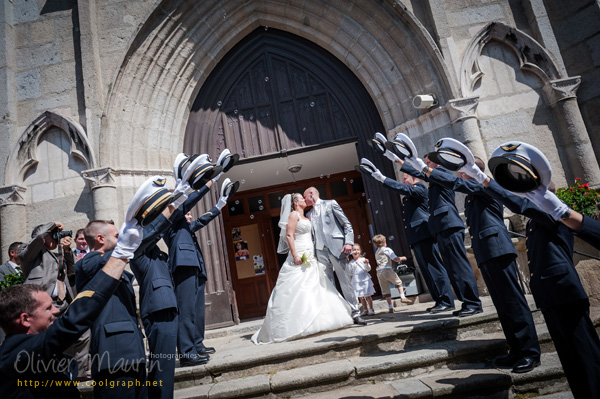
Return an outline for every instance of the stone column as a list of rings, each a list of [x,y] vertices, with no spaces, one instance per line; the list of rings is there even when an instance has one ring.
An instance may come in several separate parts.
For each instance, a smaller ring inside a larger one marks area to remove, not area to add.
[[[579,177],[594,187],[600,187],[600,168],[592,147],[577,101],[576,92],[581,83],[581,78],[578,76],[549,81],[544,87],[544,91],[547,100],[551,106],[559,128],[556,145],[562,158],[566,159],[568,165],[564,165],[567,182],[572,183],[575,177]]]
[[[109,167],[105,167],[105,168],[93,169],[82,171],[82,176],[89,184],[92,192],[94,212],[94,219],[104,219],[108,220],[113,219],[118,215],[118,209],[117,194],[114,177],[114,170]]]
[[[8,186],[0,187],[0,242],[2,254],[2,264],[8,260],[8,248],[12,242],[19,241],[24,242],[28,241],[29,234],[25,229],[27,217],[25,203],[23,196],[27,188],[16,185]]]
[[[454,99],[448,101],[447,108],[450,116],[453,129],[457,140],[461,141],[471,150],[473,154],[487,162],[487,156],[479,128],[476,112],[479,101],[479,96],[474,97]]]

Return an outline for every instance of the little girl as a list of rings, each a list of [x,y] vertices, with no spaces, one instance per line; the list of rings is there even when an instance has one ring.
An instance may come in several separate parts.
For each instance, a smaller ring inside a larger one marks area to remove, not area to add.
[[[377,249],[375,255],[377,263],[377,275],[382,293],[388,303],[389,313],[394,313],[394,308],[391,298],[390,283],[396,286],[400,294],[400,302],[408,304],[412,304],[413,302],[405,296],[402,282],[396,273],[392,268],[392,260],[396,262],[406,261],[408,259],[403,256],[397,256],[391,248],[387,247],[385,236],[379,234],[373,237],[372,242]]]
[[[359,244],[354,244],[352,249],[351,258],[349,257],[347,272],[354,290],[362,305],[363,309],[360,315],[362,316],[369,315],[374,315],[373,302],[371,297],[375,292],[374,287],[369,272],[371,269],[368,259],[361,255],[362,250]]]

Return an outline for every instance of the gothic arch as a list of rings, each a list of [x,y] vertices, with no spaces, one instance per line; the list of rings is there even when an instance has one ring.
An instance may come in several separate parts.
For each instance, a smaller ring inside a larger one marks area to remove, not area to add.
[[[70,141],[70,156],[80,159],[86,165],[87,169],[91,169],[95,167],[95,161],[91,147],[84,130],[82,126],[76,122],[52,112],[46,111],[33,121],[20,137],[17,144],[13,149],[8,159],[6,170],[5,180],[7,185],[18,185],[22,184],[28,171],[39,163],[36,151],[41,139],[47,131],[53,127],[60,129],[66,134]]]
[[[495,40],[503,43],[513,50],[519,61],[521,70],[525,70],[535,74],[546,84],[553,80],[562,78],[560,71],[551,55],[539,42],[520,30],[498,22],[493,22],[486,26],[472,39],[465,52],[461,66],[460,85],[462,97],[471,97],[477,84],[484,75],[479,65],[479,60],[482,50],[489,41]]]
[[[158,169],[170,170],[173,155],[182,150],[185,129],[192,103],[205,80],[217,64],[241,39],[260,27],[273,28],[292,33],[317,44],[347,65],[363,84],[375,104],[385,127],[390,129],[420,115],[410,102],[415,94],[435,91],[442,104],[457,95],[439,50],[427,32],[414,16],[396,1],[352,0],[343,3],[327,0],[309,0],[302,2],[287,0],[276,2],[265,0],[194,2],[179,0],[164,0],[151,14],[132,42],[109,94],[101,138],[100,157],[102,164],[119,168]]]

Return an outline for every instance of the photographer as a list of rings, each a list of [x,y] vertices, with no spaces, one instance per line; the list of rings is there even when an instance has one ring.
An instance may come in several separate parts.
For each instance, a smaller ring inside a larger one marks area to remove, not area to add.
[[[25,284],[35,284],[43,286],[52,299],[54,304],[62,315],[75,296],[68,276],[74,276],[74,258],[70,248],[72,240],[70,231],[65,231],[62,222],[51,222],[34,228],[31,241],[20,246],[17,254],[21,260],[21,266],[25,280]]]

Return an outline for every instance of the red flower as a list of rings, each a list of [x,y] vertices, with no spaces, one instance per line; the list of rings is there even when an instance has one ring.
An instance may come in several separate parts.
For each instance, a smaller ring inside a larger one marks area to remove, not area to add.
[[[583,187],[589,190],[589,184],[587,183],[582,186]]]
[[[575,179],[576,181],[581,180],[581,178],[576,177]]]

